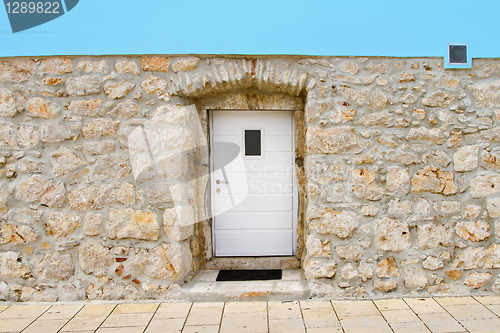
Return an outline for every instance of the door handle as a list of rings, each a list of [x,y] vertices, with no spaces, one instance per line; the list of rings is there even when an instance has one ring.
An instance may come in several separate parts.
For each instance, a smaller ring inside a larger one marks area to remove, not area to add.
[[[216,180],[216,184],[228,184],[228,182],[219,180]]]

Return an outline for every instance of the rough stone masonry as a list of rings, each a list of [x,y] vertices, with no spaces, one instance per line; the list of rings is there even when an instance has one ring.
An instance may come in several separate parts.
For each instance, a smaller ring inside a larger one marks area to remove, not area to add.
[[[268,57],[162,56],[137,56],[0,58],[0,301],[60,301],[90,299],[179,299],[181,286],[198,272],[210,258],[210,219],[205,216],[208,160],[206,112],[200,106],[204,100],[219,96],[234,96],[235,100],[251,96],[279,100],[280,96],[291,96],[304,102],[303,121],[305,140],[297,141],[304,156],[296,159],[302,195],[298,253],[313,296],[348,298],[451,294],[487,294],[500,292],[500,59],[474,59],[472,69],[444,69],[442,58],[322,57],[274,56]]]

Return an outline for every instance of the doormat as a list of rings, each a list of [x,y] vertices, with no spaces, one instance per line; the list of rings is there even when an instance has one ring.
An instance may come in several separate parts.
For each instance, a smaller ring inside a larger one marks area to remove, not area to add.
[[[276,269],[270,270],[220,270],[218,275],[215,281],[243,281],[266,280],[281,280],[282,276],[282,270]]]

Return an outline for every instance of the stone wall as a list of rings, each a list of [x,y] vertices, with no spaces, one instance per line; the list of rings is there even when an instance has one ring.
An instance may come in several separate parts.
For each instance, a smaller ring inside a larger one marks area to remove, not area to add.
[[[235,94],[246,97],[247,109],[263,109],[284,94],[305,100],[303,123],[305,137],[297,151],[297,168],[303,196],[299,235],[305,237],[298,244],[304,270],[314,296],[347,297],[489,293],[500,290],[500,219],[500,61],[496,59],[475,59],[471,69],[444,70],[441,58],[237,57],[111,56],[93,57],[8,58],[0,60],[0,300],[43,300],[179,298],[181,286],[211,259],[210,218],[206,216],[208,166],[207,115],[202,103],[214,97]]]

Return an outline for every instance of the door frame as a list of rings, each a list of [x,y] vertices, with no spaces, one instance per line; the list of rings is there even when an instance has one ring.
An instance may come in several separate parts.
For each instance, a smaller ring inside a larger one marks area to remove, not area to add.
[[[210,191],[210,215],[212,219],[211,238],[212,236],[212,256],[215,258],[236,258],[234,257],[228,257],[216,256],[216,238],[215,231],[214,200],[214,193],[215,189],[212,185],[212,178],[214,166],[213,153],[212,155],[213,139],[214,134],[213,129],[213,111],[234,112],[239,112],[243,111],[248,112],[264,112],[268,111],[273,112],[277,112],[281,111],[285,112],[289,112],[292,119],[291,124],[292,146],[292,152],[293,156],[292,163],[292,184],[293,188],[292,199],[292,256],[297,256],[297,232],[299,209],[299,195],[296,165],[295,161],[296,153],[296,137],[295,110],[291,109],[290,110],[262,109],[257,110],[239,109],[207,109],[208,114],[209,140],[210,144],[209,147],[209,180],[208,180]],[[279,257],[275,255],[270,255],[270,257]],[[252,256],[248,256],[247,258],[252,258]],[[267,257],[265,256],[257,256],[260,257]]]

